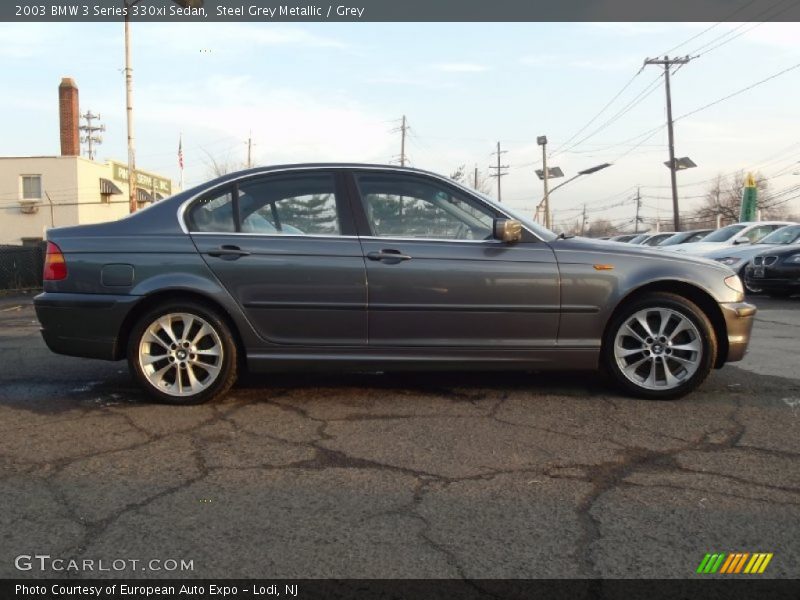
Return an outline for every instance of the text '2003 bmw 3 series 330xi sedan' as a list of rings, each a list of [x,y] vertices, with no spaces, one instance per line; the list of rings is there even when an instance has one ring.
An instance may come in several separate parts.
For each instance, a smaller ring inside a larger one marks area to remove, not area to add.
[[[712,369],[744,357],[756,309],[743,301],[742,281],[729,269],[712,261],[615,243],[558,236],[503,206],[434,173],[386,166],[345,164],[272,166],[231,174],[170,197],[117,222],[49,230],[43,293],[34,300],[44,339],[54,353],[110,360],[126,359],[134,376],[155,399],[176,404],[198,403],[225,395],[243,366],[255,371],[325,366],[358,370],[433,369],[604,369],[624,392],[647,399],[677,399],[697,387]]]

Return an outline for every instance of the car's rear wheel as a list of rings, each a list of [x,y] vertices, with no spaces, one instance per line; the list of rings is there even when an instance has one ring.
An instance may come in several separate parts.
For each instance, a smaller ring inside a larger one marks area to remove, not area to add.
[[[128,348],[128,360],[130,369],[143,388],[153,397],[159,401],[172,404],[197,404],[222,397],[236,381],[237,347],[229,327],[214,311],[201,304],[192,302],[168,303],[148,312],[139,319],[132,332]]]
[[[688,394],[704,381],[714,364],[717,352],[717,339],[711,322],[697,305],[678,295],[666,293],[650,293],[623,306],[610,324],[603,345],[603,362],[608,373],[625,392],[638,397],[657,400],[676,399]]]

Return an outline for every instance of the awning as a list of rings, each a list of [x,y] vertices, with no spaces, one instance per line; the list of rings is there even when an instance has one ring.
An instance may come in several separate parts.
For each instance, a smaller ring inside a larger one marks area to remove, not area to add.
[[[137,188],[136,192],[137,196],[137,203],[150,203],[154,202],[153,196],[147,191],[141,188]]]
[[[100,178],[100,193],[104,195],[111,195],[122,194],[122,191],[111,181],[107,179]]]

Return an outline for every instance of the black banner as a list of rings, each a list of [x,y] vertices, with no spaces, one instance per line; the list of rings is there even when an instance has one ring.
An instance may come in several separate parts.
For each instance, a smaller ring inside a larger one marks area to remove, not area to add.
[[[695,22],[800,21],[800,4],[792,0],[671,0],[665,3],[646,0],[342,0],[342,2],[303,0],[5,0],[0,3],[0,21],[23,22],[121,21],[127,18],[133,21],[190,22],[298,22],[321,21],[344,22],[556,22],[625,21]]]
[[[0,596],[3,600],[42,599],[79,600],[184,599],[271,600],[276,598],[306,600],[482,600],[587,599],[706,600],[747,598],[762,600],[796,600],[800,595],[800,580],[777,580],[763,579],[758,576],[738,577],[732,576],[683,580],[277,580],[77,580],[6,580],[0,582]]]

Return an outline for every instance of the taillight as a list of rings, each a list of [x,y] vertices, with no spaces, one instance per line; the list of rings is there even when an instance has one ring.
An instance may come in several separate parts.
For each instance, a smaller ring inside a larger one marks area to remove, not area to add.
[[[56,281],[65,279],[67,276],[67,267],[64,255],[58,246],[52,242],[47,242],[46,253],[43,277],[44,281]]]

